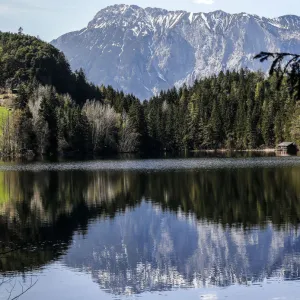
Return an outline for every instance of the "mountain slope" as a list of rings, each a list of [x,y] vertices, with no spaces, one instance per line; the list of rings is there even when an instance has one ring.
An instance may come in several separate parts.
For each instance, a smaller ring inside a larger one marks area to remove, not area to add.
[[[244,67],[254,70],[261,69],[266,70],[268,65],[262,65],[257,61],[253,61],[253,56],[261,51],[286,51],[297,52],[300,48],[300,17],[294,16],[285,16],[274,19],[263,18],[243,13],[237,14],[229,14],[222,11],[217,11],[210,13],[190,13],[183,11],[170,11],[154,8],[148,8],[144,9],[133,5],[115,5],[106,8],[97,13],[94,19],[82,30],[66,34],[51,43],[64,52],[70,62],[72,69],[84,68],[88,79],[97,84],[111,85],[128,93],[133,93],[142,99],[150,97],[162,90],[185,83],[190,84],[201,76],[211,75],[227,69],[236,69]]]
[[[56,88],[57,92],[70,94],[78,103],[82,103],[87,99],[101,99],[101,95],[99,89],[87,82],[81,72],[73,73],[63,53],[51,45],[36,38],[28,35],[7,33],[0,32],[0,88],[16,88],[25,82],[27,87],[33,83],[39,83],[43,85],[50,85]]]

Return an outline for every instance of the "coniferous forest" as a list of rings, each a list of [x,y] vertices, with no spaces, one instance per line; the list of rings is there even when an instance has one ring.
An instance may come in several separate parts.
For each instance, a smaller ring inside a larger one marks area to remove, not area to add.
[[[132,95],[126,95],[120,91],[115,91],[112,87],[96,86],[88,82],[82,70],[72,72],[63,54],[52,46],[36,38],[21,34],[0,33],[0,150],[2,155],[12,156],[27,155],[49,155],[77,153],[88,154],[127,152],[170,151],[174,152],[207,149],[245,149],[274,148],[277,143],[288,140],[300,143],[300,108],[291,92],[291,87],[285,78],[279,88],[276,76],[267,77],[262,73],[243,70],[221,73],[217,76],[197,80],[191,87],[184,86],[179,89],[173,88],[147,101],[142,102]]]

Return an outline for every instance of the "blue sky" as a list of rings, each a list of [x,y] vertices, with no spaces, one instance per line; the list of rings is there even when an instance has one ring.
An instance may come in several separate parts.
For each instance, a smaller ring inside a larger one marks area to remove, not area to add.
[[[149,6],[165,8],[172,10],[185,10],[195,12],[207,12],[220,9],[230,13],[241,12],[254,13],[261,16],[274,17],[287,14],[293,14],[300,15],[300,0],[200,0],[123,0],[119,1],[113,0],[0,0],[0,30],[15,32],[21,25],[24,29],[24,32],[33,35],[38,35],[43,39],[49,41],[67,32],[84,28],[87,24],[99,10],[109,5],[124,3],[125,4],[135,4],[145,8]]]

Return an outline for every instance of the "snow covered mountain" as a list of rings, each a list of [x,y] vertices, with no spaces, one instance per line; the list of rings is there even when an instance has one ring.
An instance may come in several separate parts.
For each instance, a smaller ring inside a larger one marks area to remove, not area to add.
[[[72,69],[78,69],[82,67],[85,71],[89,80],[97,84],[110,85],[127,93],[132,93],[142,99],[148,98],[162,90],[185,83],[190,84],[197,78],[217,73],[223,70],[247,67],[252,70],[267,70],[268,64],[263,65],[253,60],[253,56],[261,51],[282,51],[299,52],[300,46],[300,17],[291,15],[270,19],[244,13],[236,14],[229,14],[222,11],[217,11],[210,13],[189,13],[185,11],[171,11],[155,8],[143,8],[132,5],[115,5],[106,8],[97,13],[94,19],[82,30],[66,34],[51,43],[64,52],[70,62]]]

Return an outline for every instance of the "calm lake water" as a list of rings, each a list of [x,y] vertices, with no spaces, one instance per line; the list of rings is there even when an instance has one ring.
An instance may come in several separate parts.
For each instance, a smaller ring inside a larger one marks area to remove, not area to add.
[[[190,159],[109,160],[101,161],[53,163],[0,163],[0,253],[0,299],[8,299],[10,290],[15,296],[31,284],[37,282],[20,300],[81,299],[185,299],[300,299],[300,157],[213,158],[207,157]]]

